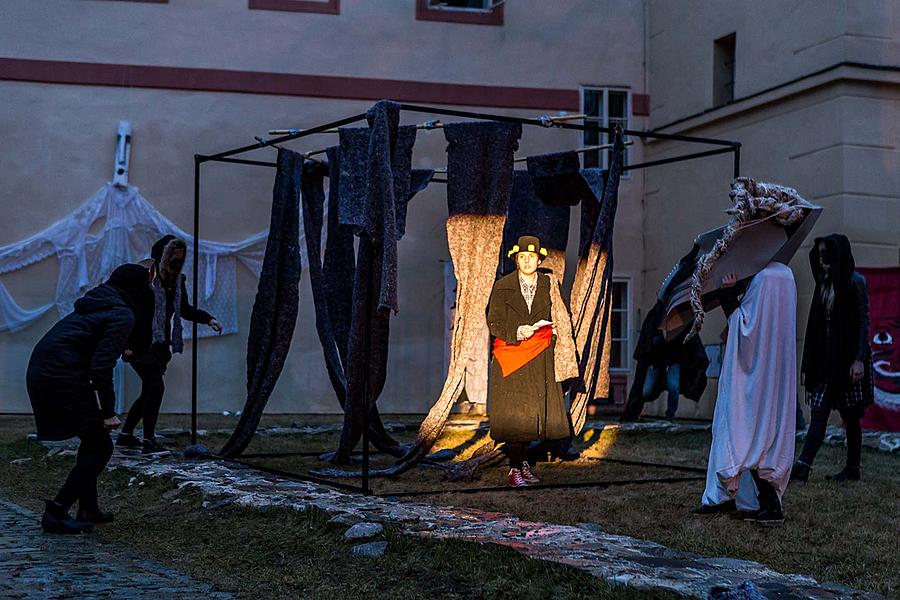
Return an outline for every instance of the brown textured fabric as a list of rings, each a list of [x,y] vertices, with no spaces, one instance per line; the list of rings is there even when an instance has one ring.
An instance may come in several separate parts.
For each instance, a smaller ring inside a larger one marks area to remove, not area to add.
[[[617,206],[618,185],[622,167],[623,141],[620,134],[616,134],[610,166],[590,242],[583,245],[573,287],[571,302],[576,349],[578,353],[578,365],[581,378],[580,384],[570,389],[571,408],[570,413],[574,435],[580,434],[585,422],[588,404],[593,398],[609,396],[609,359],[611,348],[612,273],[612,244],[613,228]]]
[[[447,225],[450,252],[458,282],[454,328],[451,341],[450,364],[444,386],[440,395],[421,426],[418,439],[436,441],[453,406],[464,387],[466,364],[483,326],[486,309],[494,281],[495,271],[489,261],[471,260],[479,256],[494,256],[501,244],[505,217],[501,215],[457,215],[449,219]]]
[[[573,336],[572,323],[570,317],[569,310],[562,298],[559,288],[559,281],[551,275],[550,293],[551,297],[551,319],[556,326],[557,332],[557,337],[554,355],[555,379],[560,382],[579,377],[577,354]]]

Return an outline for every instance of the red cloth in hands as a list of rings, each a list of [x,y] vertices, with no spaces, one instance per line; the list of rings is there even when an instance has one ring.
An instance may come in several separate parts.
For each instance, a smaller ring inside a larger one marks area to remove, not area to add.
[[[537,330],[532,337],[515,345],[507,344],[503,339],[495,338],[493,346],[493,355],[499,363],[503,377],[507,377],[522,367],[537,356],[551,344],[553,333],[553,325],[545,325]]]

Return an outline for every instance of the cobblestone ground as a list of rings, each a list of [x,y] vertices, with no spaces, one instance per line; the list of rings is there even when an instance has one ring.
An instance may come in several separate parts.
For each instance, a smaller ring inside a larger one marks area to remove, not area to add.
[[[530,557],[575,566],[610,581],[643,589],[667,589],[688,597],[705,598],[712,586],[734,587],[750,579],[769,599],[794,600],[882,599],[882,596],[831,583],[821,583],[810,577],[777,572],[760,563],[744,560],[708,557],[674,550],[654,542],[603,532],[595,523],[576,526],[526,521],[509,514],[431,505],[341,492],[323,486],[280,478],[234,464],[218,461],[192,461],[170,458],[151,460],[134,457],[116,457],[113,468],[124,468],[146,477],[168,477],[176,483],[179,490],[194,489],[211,498],[205,504],[208,509],[233,504],[264,510],[269,507],[277,506],[302,510],[315,507],[332,515],[332,520],[349,526],[361,522],[391,523],[407,534],[439,538],[450,538],[509,546]]]
[[[49,536],[42,533],[38,522],[39,516],[23,508],[0,499],[0,599],[101,598],[133,599],[190,598],[231,599],[231,594],[216,591],[209,586],[155,563],[137,558],[124,549],[112,545],[102,544],[92,536]]]

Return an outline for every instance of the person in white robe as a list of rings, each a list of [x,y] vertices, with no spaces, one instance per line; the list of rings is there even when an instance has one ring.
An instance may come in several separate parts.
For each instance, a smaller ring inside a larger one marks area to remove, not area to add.
[[[712,514],[739,510],[744,518],[763,523],[779,523],[784,521],[781,499],[787,487],[794,458],[797,391],[796,346],[796,285],[791,269],[782,263],[771,262],[753,277],[739,303],[723,301],[723,308],[728,315],[728,333],[712,427],[712,441],[707,472],[706,488],[697,514]],[[722,287],[734,289],[734,276],[726,276]]]

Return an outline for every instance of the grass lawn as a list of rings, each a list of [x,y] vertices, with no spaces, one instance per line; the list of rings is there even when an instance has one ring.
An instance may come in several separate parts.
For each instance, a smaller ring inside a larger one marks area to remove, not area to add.
[[[460,542],[425,540],[403,536],[388,527],[385,537],[389,542],[388,554],[378,559],[354,557],[342,538],[343,528],[327,524],[327,516],[318,511],[295,512],[281,509],[264,512],[230,506],[211,511],[202,509],[200,495],[183,493],[175,503],[162,495],[174,486],[164,481],[148,479],[141,485],[127,485],[131,475],[118,469],[102,476],[100,494],[103,508],[116,512],[116,523],[98,528],[99,539],[127,546],[138,553],[247,598],[362,598],[376,594],[391,598],[527,598],[676,599],[675,594],[640,592],[606,583],[574,568],[525,558],[509,548]],[[46,450],[37,443],[25,441],[25,433],[33,430],[32,418],[1,416],[0,421],[0,496],[41,512],[42,506],[36,497],[53,494],[72,465],[72,458],[46,457]],[[11,460],[30,456],[33,460],[23,465],[10,465]],[[271,437],[266,443],[284,443],[287,439]],[[162,425],[175,424],[168,417]]]
[[[674,548],[703,554],[756,560],[783,572],[799,573],[890,596],[900,596],[900,577],[895,562],[900,553],[900,538],[896,534],[900,513],[900,457],[863,448],[863,481],[840,485],[824,480],[824,474],[837,472],[844,466],[845,447],[822,446],[809,484],[791,485],[784,499],[787,521],[782,527],[766,528],[724,517],[696,517],[689,512],[699,504],[704,481],[505,493],[453,493],[454,488],[505,485],[506,469],[502,467],[486,469],[477,482],[443,483],[440,469],[420,468],[397,478],[373,480],[373,488],[379,493],[413,490],[447,490],[439,494],[414,498],[423,501],[507,512],[529,519],[563,523],[598,522],[605,531],[653,540]],[[588,459],[572,463],[542,464],[537,467],[543,482],[598,481],[691,476],[686,472],[611,463],[590,458],[611,458],[705,468],[710,442],[708,432],[665,433],[590,431],[580,445]],[[271,452],[281,450],[328,451],[337,445],[338,433],[299,436],[257,436],[246,452]],[[482,442],[484,435],[450,428],[435,448],[458,448],[464,457]],[[314,457],[256,458],[248,462],[300,473],[323,465]],[[372,467],[390,464],[391,458],[375,456]],[[414,429],[395,435],[403,442],[416,435]],[[209,436],[210,447],[219,447],[219,436]],[[385,422],[402,423],[404,418],[385,417]],[[294,417],[295,422],[311,422],[305,417]]]
[[[900,544],[896,535],[900,492],[900,457],[863,449],[863,482],[840,485],[825,481],[823,475],[841,469],[845,449],[824,446],[819,455],[811,482],[791,486],[784,500],[787,521],[783,527],[765,528],[723,517],[694,517],[689,511],[699,503],[704,481],[501,493],[492,492],[454,493],[459,487],[504,484],[506,473],[503,467],[486,469],[475,483],[446,483],[440,469],[420,468],[396,478],[374,480],[375,492],[386,493],[415,489],[442,490],[418,500],[508,512],[530,519],[562,523],[597,522],[608,532],[646,538],[686,551],[760,561],[782,572],[800,573],[891,596],[900,595],[900,577],[894,565]],[[138,548],[142,552],[195,575],[222,583],[225,588],[247,592],[273,585],[277,594],[350,595],[372,585],[398,596],[479,597],[577,596],[628,597],[621,588],[610,588],[573,569],[532,562],[504,549],[408,539],[389,532],[393,548],[386,558],[375,561],[358,587],[351,581],[361,562],[350,558],[338,532],[326,527],[321,515],[274,512],[262,515],[231,508],[211,512],[196,510],[199,499],[176,505],[158,498],[163,490],[150,483],[141,488],[123,486],[125,474],[111,473],[100,493],[122,517],[101,535]],[[606,431],[589,433],[582,445],[587,458],[575,463],[541,464],[538,468],[544,482],[615,480],[691,476],[685,472],[618,464],[595,459],[610,458],[704,467],[709,445],[709,433],[662,434]],[[39,446],[24,442],[22,434],[32,428],[30,420],[3,418],[0,436],[0,495],[33,506],[36,493],[50,493],[69,465],[66,459],[44,459]],[[246,452],[325,451],[335,449],[338,433],[256,437]],[[314,457],[285,457],[253,460],[270,467],[299,472],[324,465]],[[450,429],[437,446],[471,452],[483,434]],[[329,422],[324,417],[284,416],[267,418],[263,425]],[[201,427],[211,429],[236,424],[233,418],[202,416]],[[533,589],[507,583],[525,568]],[[221,446],[227,435],[213,434],[201,440],[215,450]],[[162,426],[186,426],[190,421],[183,417],[165,416]],[[9,459],[32,455],[36,459],[26,467],[9,466]],[[414,423],[416,419],[385,417],[387,423]],[[402,442],[414,437],[412,429],[395,433]],[[391,462],[388,457],[374,456],[373,467]],[[126,506],[138,507],[131,516],[124,514]],[[187,444],[187,436],[178,436],[177,445]],[[296,535],[278,536],[284,529]]]

